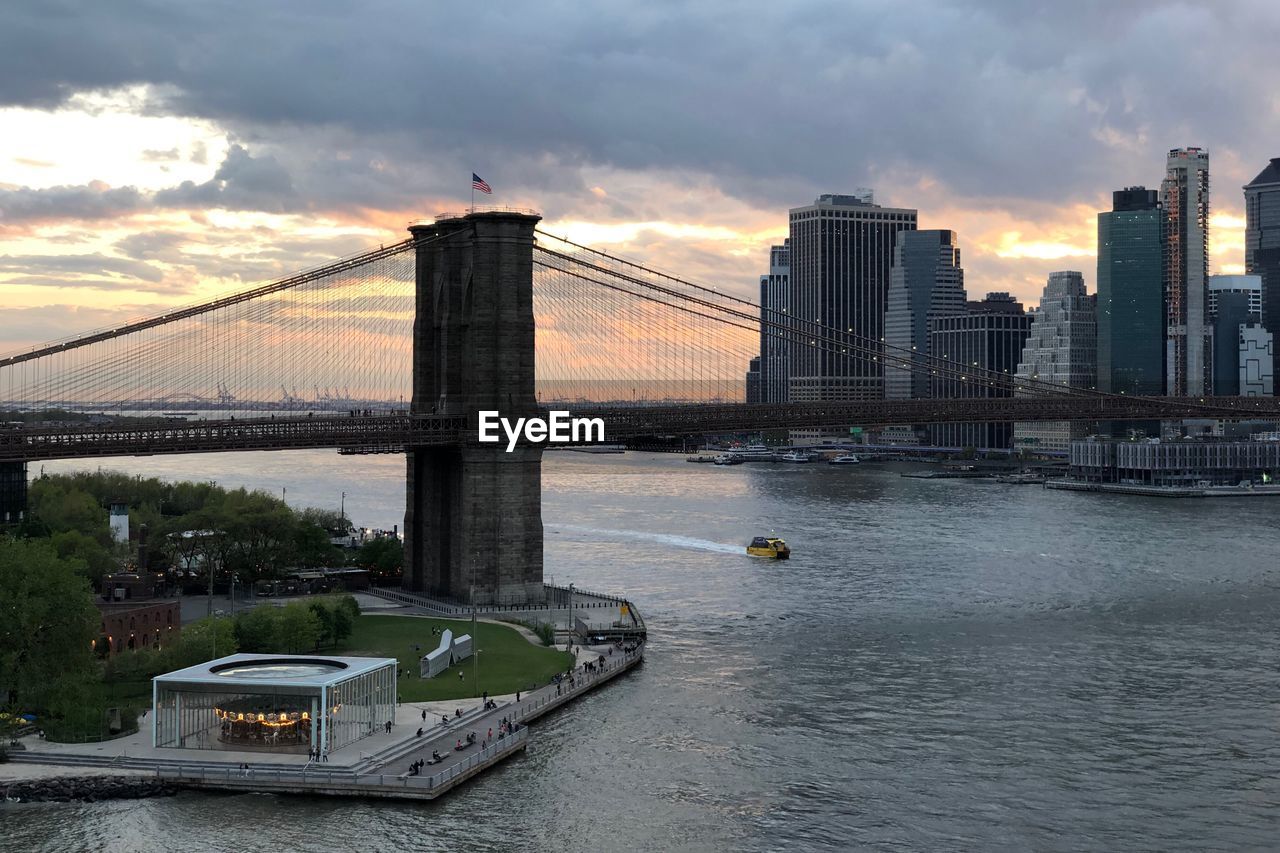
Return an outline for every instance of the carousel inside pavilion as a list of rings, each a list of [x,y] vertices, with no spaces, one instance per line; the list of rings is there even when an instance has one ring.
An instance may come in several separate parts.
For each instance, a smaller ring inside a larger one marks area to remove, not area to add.
[[[395,713],[396,663],[395,659],[236,654],[153,678],[152,745],[162,747],[308,753],[318,749],[325,754],[383,730]]]

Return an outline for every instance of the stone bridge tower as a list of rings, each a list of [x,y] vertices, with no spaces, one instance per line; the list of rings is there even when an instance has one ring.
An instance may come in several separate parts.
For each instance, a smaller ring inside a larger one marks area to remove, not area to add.
[[[536,414],[532,256],[537,215],[503,212],[476,212],[409,227],[416,240],[416,313],[413,336],[412,414],[438,413],[465,416],[469,424],[458,446],[408,449],[405,529],[405,588],[431,595],[482,604],[543,602],[543,529],[541,517],[541,447],[521,444],[508,454],[505,442],[480,444],[477,438],[478,411],[495,410],[512,419]]]

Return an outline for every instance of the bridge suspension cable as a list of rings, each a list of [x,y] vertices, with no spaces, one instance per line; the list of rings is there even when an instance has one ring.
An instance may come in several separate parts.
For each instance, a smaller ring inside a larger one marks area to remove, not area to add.
[[[650,300],[731,326],[754,332],[764,329],[775,331],[793,344],[851,360],[855,355],[881,362],[898,362],[894,366],[942,379],[1023,394],[1043,394],[1096,397],[1105,395],[1091,389],[1079,389],[954,362],[942,357],[925,354],[865,338],[849,331],[835,329],[814,321],[793,317],[776,320],[762,317],[759,304],[718,291],[575,243],[563,241],[590,254],[599,262],[595,262],[539,245],[535,264],[587,282],[641,299]],[[741,367],[758,349],[740,356],[737,380],[741,386]],[[606,265],[613,261],[630,271],[624,272]],[[539,234],[559,240],[563,239],[539,230]],[[644,276],[660,279],[656,283]]]
[[[406,404],[410,386],[415,240],[411,238],[226,296],[0,357],[0,408],[28,414],[46,410],[257,408],[288,411],[335,410]]]
[[[632,299],[655,300],[677,311],[687,311],[734,328],[772,331],[795,345],[844,359],[869,358],[886,366],[922,375],[943,384],[941,396],[954,396],[955,389],[964,388],[967,396],[1032,396],[1120,402],[1128,398],[1124,395],[1069,386],[970,365],[963,365],[944,357],[901,347],[791,315],[775,320],[764,315],[759,304],[642,264],[588,247],[538,228],[536,234],[571,248],[562,252],[540,244],[536,247],[535,264],[598,287],[629,295]],[[745,388],[741,366],[760,352],[754,340],[739,355],[738,389]],[[1222,408],[1206,402],[1199,406],[1193,401],[1181,401],[1185,407],[1202,409],[1207,417],[1221,417]]]

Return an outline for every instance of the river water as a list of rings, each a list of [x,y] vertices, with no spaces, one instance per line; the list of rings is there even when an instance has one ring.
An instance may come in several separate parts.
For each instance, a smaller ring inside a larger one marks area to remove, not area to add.
[[[1168,500],[1080,494],[981,481],[901,479],[902,465],[696,466],[666,455],[602,456],[549,452],[544,469],[547,574],[561,584],[625,593],[639,605],[652,634],[646,663],[638,671],[538,725],[528,753],[434,804],[195,794],[133,802],[0,806],[0,846],[7,850],[666,850],[882,849],[887,850],[1074,850],[1275,849],[1280,828],[1280,683],[1278,500]],[[318,451],[102,461],[103,467],[285,492],[291,504],[339,507],[365,527],[396,524],[403,510],[401,457],[346,457]],[[786,564],[748,558],[741,549],[752,534],[784,534],[795,554]]]

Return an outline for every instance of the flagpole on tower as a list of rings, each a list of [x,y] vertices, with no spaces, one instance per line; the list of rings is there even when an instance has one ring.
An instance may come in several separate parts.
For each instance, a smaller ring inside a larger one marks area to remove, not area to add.
[[[473,171],[472,176],[471,209],[471,213],[475,214],[475,194],[476,190],[486,194],[492,193],[491,187]]]

